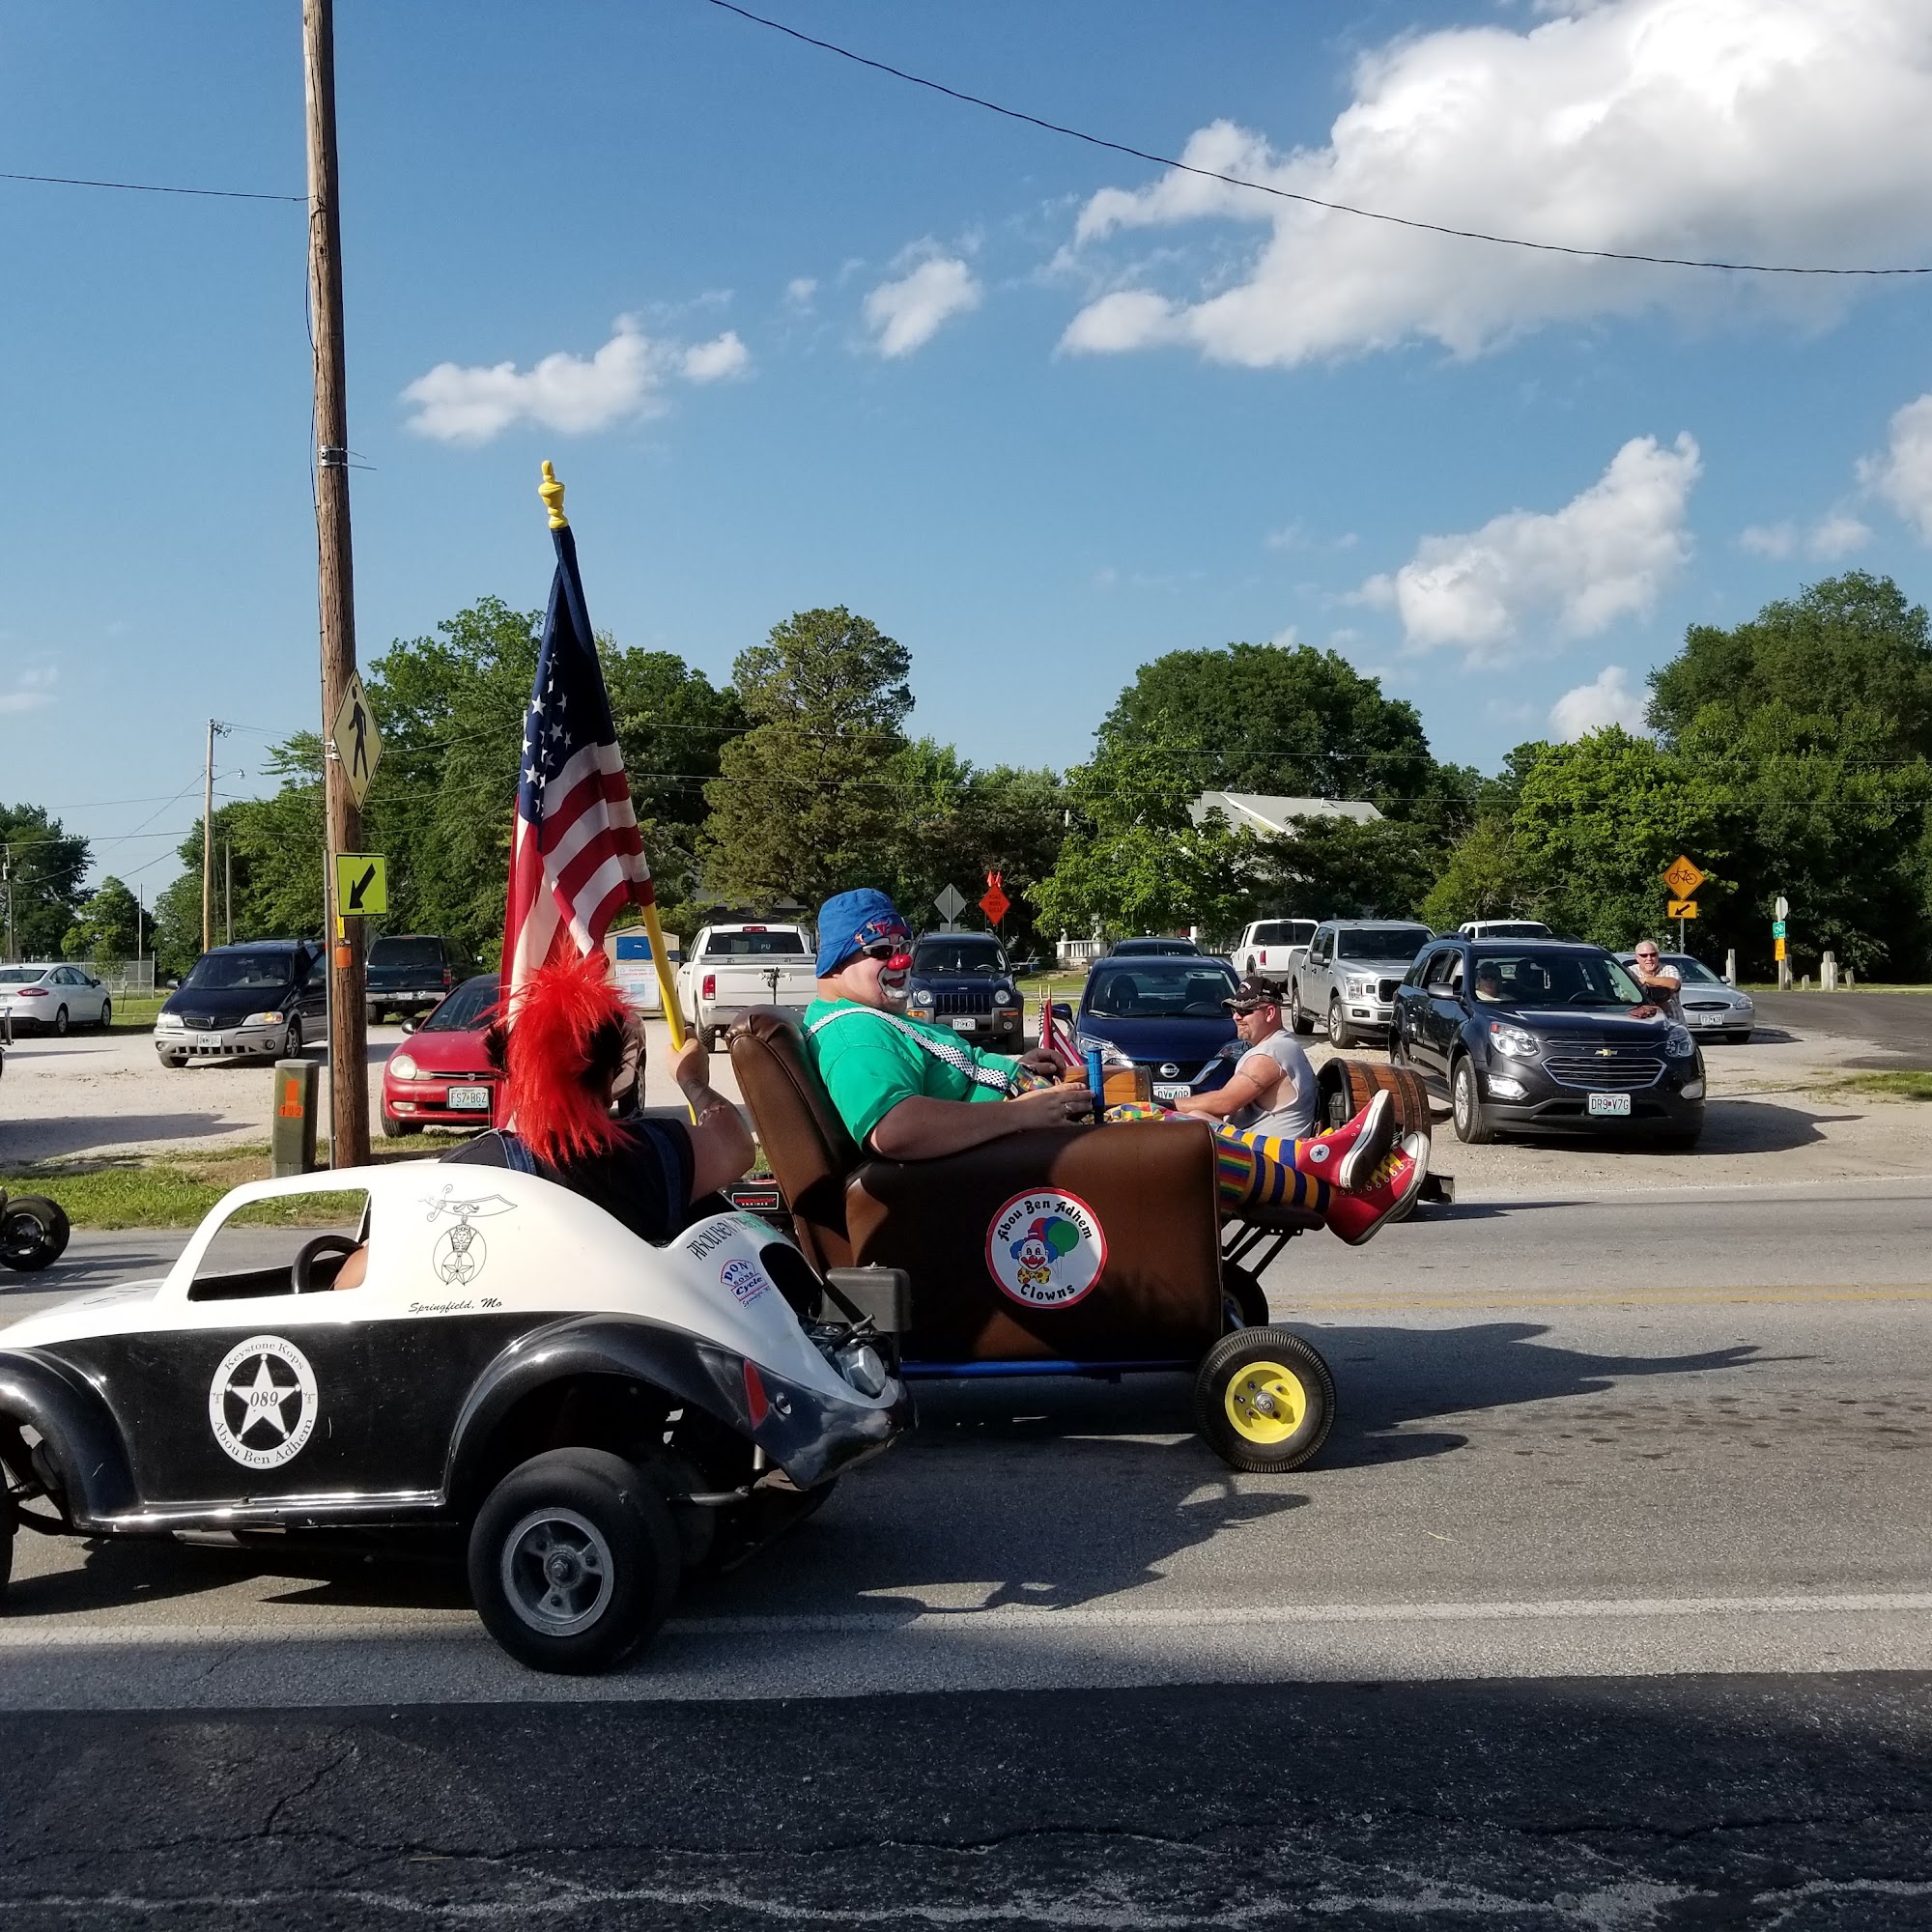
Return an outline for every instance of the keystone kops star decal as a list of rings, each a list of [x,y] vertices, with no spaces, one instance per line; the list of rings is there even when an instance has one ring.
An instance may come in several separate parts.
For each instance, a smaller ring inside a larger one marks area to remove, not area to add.
[[[294,1344],[273,1335],[259,1335],[238,1344],[224,1356],[212,1380],[209,1399],[209,1422],[217,1442],[230,1458],[253,1469],[275,1468],[291,1461],[308,1441],[320,1408],[317,1383],[309,1361]]]

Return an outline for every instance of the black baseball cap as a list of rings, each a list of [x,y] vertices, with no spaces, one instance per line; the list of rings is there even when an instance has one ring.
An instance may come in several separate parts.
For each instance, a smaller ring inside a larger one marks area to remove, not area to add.
[[[1236,1014],[1250,1012],[1264,1005],[1280,1006],[1285,1003],[1285,986],[1280,982],[1251,972],[1243,978],[1236,992],[1221,1002],[1225,1009]]]

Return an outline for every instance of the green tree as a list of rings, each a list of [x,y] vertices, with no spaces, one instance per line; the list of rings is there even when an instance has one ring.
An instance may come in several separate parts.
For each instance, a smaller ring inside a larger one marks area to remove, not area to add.
[[[64,937],[63,953],[69,959],[87,959],[99,964],[134,957],[142,943],[142,918],[136,895],[120,879],[109,874],[81,907],[75,923]]]
[[[1103,721],[1097,738],[1102,751],[1159,743],[1197,795],[1213,788],[1273,795],[1369,800],[1389,816],[1408,816],[1418,801],[1433,797],[1435,765],[1418,713],[1409,703],[1385,697],[1377,679],[1362,676],[1338,654],[1306,646],[1242,644],[1169,653],[1141,668]]]
[[[70,833],[42,807],[23,804],[0,809],[0,947],[5,947],[11,934],[13,956],[23,958],[58,958],[67,930],[73,925],[83,897],[82,882],[91,861],[88,839]]]
[[[765,642],[740,653],[732,682],[751,729],[724,744],[717,778],[703,788],[712,811],[697,844],[707,888],[717,895],[773,902],[794,900],[811,908],[833,892],[892,877],[901,779],[895,763],[905,745],[903,723],[912,706],[909,653],[867,619],[841,607],[802,611],[774,627]]]
[[[1340,815],[1295,818],[1292,836],[1263,840],[1259,855],[1257,902],[1320,908],[1319,917],[1406,919],[1416,917],[1441,864],[1442,852],[1429,829],[1414,822],[1391,818],[1363,822]]]

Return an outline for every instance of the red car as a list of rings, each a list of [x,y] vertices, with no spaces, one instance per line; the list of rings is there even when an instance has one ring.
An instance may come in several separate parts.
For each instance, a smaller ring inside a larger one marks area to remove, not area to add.
[[[487,973],[465,980],[434,1009],[407,1038],[390,1056],[384,1070],[382,1122],[385,1136],[395,1137],[417,1132],[425,1125],[488,1128],[498,1076],[489,1064],[484,1048],[484,1032],[499,998],[498,976]]]

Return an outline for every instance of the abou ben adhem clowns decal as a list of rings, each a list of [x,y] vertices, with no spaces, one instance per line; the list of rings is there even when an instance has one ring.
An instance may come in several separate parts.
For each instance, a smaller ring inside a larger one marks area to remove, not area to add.
[[[1064,1308],[1083,1298],[1100,1278],[1106,1260],[1105,1239],[1094,1212],[1079,1198],[1056,1189],[1039,1189],[1013,1196],[1000,1209],[988,1231],[986,1256],[988,1270],[1004,1293],[1024,1305],[1036,1308]]]

